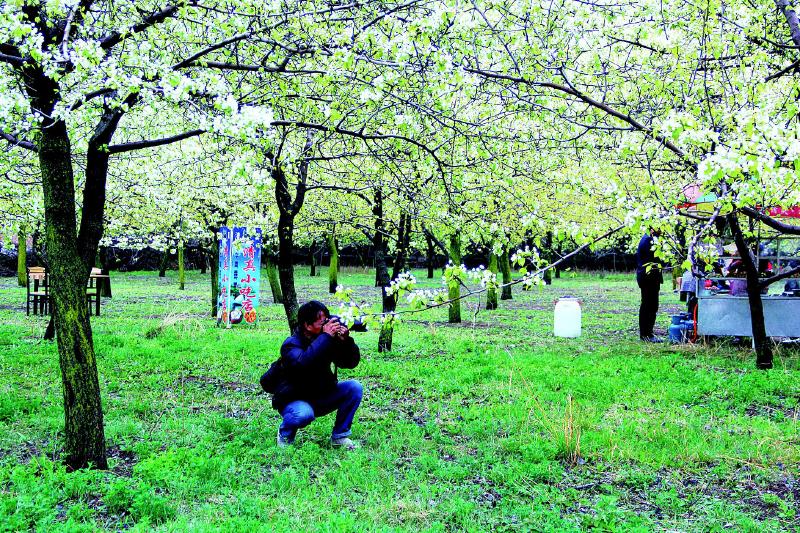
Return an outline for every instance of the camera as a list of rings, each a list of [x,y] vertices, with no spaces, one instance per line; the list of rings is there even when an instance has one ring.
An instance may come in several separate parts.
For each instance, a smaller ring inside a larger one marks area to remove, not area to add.
[[[354,322],[348,329],[352,332],[367,332],[367,326],[360,318],[356,318]],[[339,316],[335,315],[331,315],[326,322],[334,320],[341,323],[346,325],[344,321]]]

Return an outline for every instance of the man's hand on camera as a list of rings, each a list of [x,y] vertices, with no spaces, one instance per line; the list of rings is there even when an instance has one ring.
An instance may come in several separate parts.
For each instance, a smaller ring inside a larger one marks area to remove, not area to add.
[[[327,334],[335,338],[339,333],[341,326],[336,320],[329,320],[322,326],[322,332]]]

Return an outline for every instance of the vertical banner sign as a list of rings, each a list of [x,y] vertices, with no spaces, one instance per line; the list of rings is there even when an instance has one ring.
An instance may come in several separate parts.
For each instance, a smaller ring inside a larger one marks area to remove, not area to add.
[[[240,323],[255,324],[258,314],[260,287],[260,272],[262,233],[260,228],[250,229],[242,227],[220,229],[219,298],[218,324],[223,323],[228,327]]]
[[[218,244],[219,256],[218,288],[217,305],[217,325],[224,323],[229,326],[230,297],[231,281],[230,277],[231,255],[231,239],[232,233],[230,229],[226,227],[219,228],[219,240]]]

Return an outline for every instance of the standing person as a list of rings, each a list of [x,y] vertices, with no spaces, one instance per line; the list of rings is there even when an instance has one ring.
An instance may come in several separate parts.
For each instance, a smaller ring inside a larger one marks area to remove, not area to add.
[[[319,417],[337,411],[330,443],[335,447],[355,448],[355,444],[350,438],[353,420],[362,398],[363,390],[361,384],[353,380],[338,382],[336,370],[332,370],[332,366],[351,369],[356,367],[360,360],[360,352],[347,327],[335,318],[331,319],[327,306],[317,301],[309,301],[298,309],[298,326],[293,335],[285,340],[280,351],[280,379],[272,400],[272,405],[283,417],[278,431],[277,442],[279,446],[286,446],[294,442],[298,429],[305,427]]]
[[[687,302],[687,312],[691,315],[693,315],[697,304],[696,287],[698,278],[693,273],[691,269],[688,269],[683,275],[681,279],[680,300]]]
[[[654,335],[654,329],[659,303],[659,295],[660,287],[663,282],[662,269],[662,264],[655,256],[652,248],[654,236],[660,236],[660,231],[654,229],[642,237],[637,248],[637,262],[636,279],[641,292],[641,303],[639,311],[639,325],[640,337],[641,341],[657,343],[663,340]]]

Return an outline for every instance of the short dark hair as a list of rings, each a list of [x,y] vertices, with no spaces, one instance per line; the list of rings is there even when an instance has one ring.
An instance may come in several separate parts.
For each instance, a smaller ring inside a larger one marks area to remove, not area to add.
[[[320,311],[322,311],[326,317],[330,317],[330,313],[327,307],[322,303],[316,300],[312,300],[300,306],[298,310],[297,319],[299,328],[307,324],[311,324],[316,321]]]

